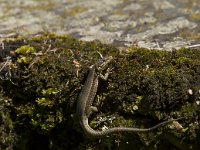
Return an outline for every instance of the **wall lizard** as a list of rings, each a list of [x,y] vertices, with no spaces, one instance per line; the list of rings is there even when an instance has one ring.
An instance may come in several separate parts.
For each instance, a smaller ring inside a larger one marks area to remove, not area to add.
[[[112,57],[108,57],[104,58],[95,64],[90,67],[90,70],[85,82],[79,95],[78,101],[77,103],[76,114],[78,118],[80,124],[85,133],[93,137],[101,137],[112,133],[123,132],[145,132],[153,130],[170,122],[178,120],[185,118],[186,117],[182,117],[177,119],[173,119],[166,121],[160,123],[152,127],[148,128],[142,128],[122,127],[115,127],[101,131],[95,130],[91,128],[88,122],[88,119],[91,112],[97,110],[92,105],[93,102],[97,91],[98,85],[98,80],[99,76],[96,71],[97,70],[99,69],[99,66],[102,67],[104,66],[111,61]]]

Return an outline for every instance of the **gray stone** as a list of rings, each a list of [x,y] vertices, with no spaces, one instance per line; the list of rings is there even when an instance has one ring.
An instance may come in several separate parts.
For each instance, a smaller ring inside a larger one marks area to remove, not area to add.
[[[22,0],[1,0],[0,11],[0,33],[1,35],[15,32],[24,35],[36,33],[42,31],[47,31],[54,32],[58,34],[71,34],[73,37],[88,41],[95,40],[99,40],[105,43],[114,43],[112,44],[120,43],[115,46],[123,47],[130,46],[134,43],[141,47],[145,47],[150,49],[155,48],[171,50],[171,49],[194,44],[199,44],[200,37],[195,35],[200,32],[198,28],[200,18],[198,18],[198,12],[200,9],[200,1],[196,0],[192,1],[188,0],[180,1],[182,0],[148,0],[150,1],[142,0],[101,0],[103,1],[95,0],[64,0],[56,1],[48,0],[42,1],[30,0],[26,1]],[[185,31],[191,37],[183,36]],[[155,42],[157,39],[159,42]]]

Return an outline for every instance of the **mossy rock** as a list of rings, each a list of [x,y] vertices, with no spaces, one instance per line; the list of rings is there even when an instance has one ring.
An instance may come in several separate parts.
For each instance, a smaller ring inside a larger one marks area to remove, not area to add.
[[[127,149],[134,147],[137,149],[194,149],[200,147],[198,141],[200,137],[198,122],[199,124],[200,82],[200,51],[195,49],[182,49],[170,52],[131,47],[124,51],[120,52],[118,48],[95,41],[91,42],[85,42],[76,40],[68,36],[57,36],[53,34],[45,34],[26,37],[18,37],[15,39],[2,41],[5,46],[3,51],[0,55],[1,59],[1,68],[0,81],[3,95],[11,99],[12,106],[3,106],[9,110],[9,115],[11,119],[14,131],[19,137],[15,145],[16,149],[30,149],[30,147],[37,149],[68,149],[72,147],[76,149]],[[98,106],[99,112],[91,115],[90,124],[94,129],[100,130],[105,127],[110,128],[114,126],[126,126],[142,128],[147,128],[165,120],[172,118],[187,117],[177,122],[183,128],[180,130],[172,129],[168,126],[163,127],[153,132],[140,134],[136,133],[119,134],[111,135],[102,139],[91,139],[84,135],[81,129],[76,122],[71,116],[75,113],[77,99],[88,73],[89,67],[100,59],[97,50],[104,56],[113,56],[113,60],[107,66],[113,69],[107,81],[100,81],[94,105]]]

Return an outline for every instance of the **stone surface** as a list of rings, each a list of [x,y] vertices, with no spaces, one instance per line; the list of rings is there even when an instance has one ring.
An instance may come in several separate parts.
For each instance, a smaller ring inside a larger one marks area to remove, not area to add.
[[[76,38],[87,41],[95,40],[99,40],[104,43],[111,43],[119,47],[126,47],[135,44],[141,47],[165,49],[170,50],[173,48],[179,48],[195,44],[199,44],[200,34],[199,24],[200,24],[200,0],[120,0],[67,0],[69,1],[63,0],[58,1],[50,0],[45,0],[41,1],[37,0],[8,0],[10,1],[0,0],[1,3],[0,8],[0,36],[3,37],[8,34],[13,33],[17,33],[25,35],[45,31],[54,32],[58,34],[69,34]]]

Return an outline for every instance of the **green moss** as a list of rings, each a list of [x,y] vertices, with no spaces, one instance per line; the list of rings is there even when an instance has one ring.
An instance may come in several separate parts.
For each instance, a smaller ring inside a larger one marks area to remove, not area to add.
[[[57,94],[59,91],[55,89],[51,88],[49,88],[45,90],[43,88],[42,93],[44,95],[46,95]]]
[[[9,108],[13,106],[11,99],[4,95],[2,91],[0,93],[0,149],[13,149],[13,148],[16,143],[18,137],[17,136],[14,123],[12,119],[12,117],[10,113],[12,111]]]
[[[17,62],[20,63],[28,64],[32,61],[32,57],[30,55],[34,53],[35,53],[35,51],[34,47],[32,47],[28,45],[25,45],[21,46],[19,49],[18,47],[15,51],[17,55],[18,54],[19,55],[17,59]]]
[[[20,55],[26,55],[33,54],[35,51],[34,47],[28,46],[30,45],[25,45],[21,46],[21,47],[16,49],[15,52]]]
[[[200,51],[192,49],[182,49],[170,52],[130,47],[128,52],[119,53],[118,49],[111,45],[107,45],[97,42],[85,42],[76,40],[68,36],[57,36],[54,34],[44,34],[44,35],[25,38],[21,37],[11,41],[4,41],[7,46],[5,51],[14,51],[9,47],[16,47],[15,53],[12,57],[13,62],[12,65],[6,66],[1,73],[1,85],[6,96],[12,99],[13,105],[11,109],[13,127],[18,131],[19,136],[26,138],[28,142],[32,141],[30,137],[36,133],[45,136],[51,143],[52,149],[65,149],[72,147],[79,149],[87,148],[100,149],[104,148],[116,149],[117,145],[115,139],[118,139],[119,147],[125,148],[129,142],[128,147],[134,146],[150,149],[155,146],[162,147],[166,147],[160,145],[169,145],[173,148],[180,144],[172,142],[164,143],[161,137],[166,132],[171,131],[168,125],[151,133],[137,134],[116,134],[102,140],[101,147],[96,139],[88,139],[83,133],[80,127],[76,127],[76,122],[71,117],[75,112],[77,99],[85,80],[90,66],[100,59],[97,50],[104,56],[114,56],[112,62],[107,66],[113,69],[107,81],[100,81],[94,105],[98,106],[99,112],[90,116],[90,124],[95,130],[100,130],[105,126],[109,128],[116,126],[121,126],[147,128],[170,118],[176,118],[187,115],[187,119],[179,121],[185,131],[180,136],[176,137],[177,131],[172,134],[175,139],[183,140],[186,144],[191,142],[195,146],[199,145],[194,141],[199,138],[199,127],[194,123],[198,121],[199,113],[199,106],[197,105],[200,95],[199,91],[200,87]],[[106,67],[102,72],[106,72]],[[21,133],[26,131],[26,134]]]

